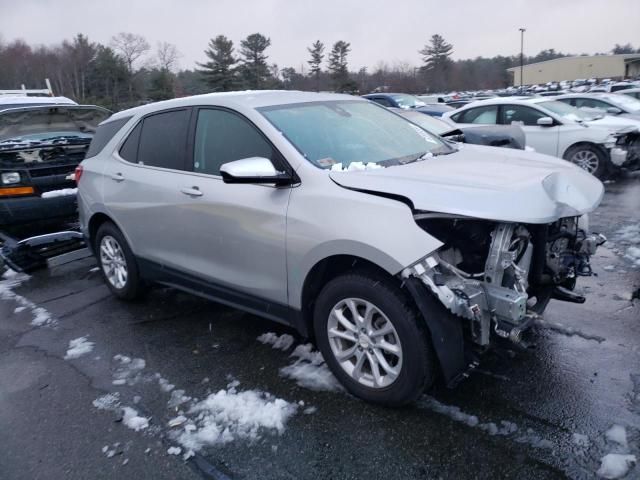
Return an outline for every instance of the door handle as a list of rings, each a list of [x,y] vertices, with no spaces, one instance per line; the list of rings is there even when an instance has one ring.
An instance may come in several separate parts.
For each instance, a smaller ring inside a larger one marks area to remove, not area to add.
[[[115,174],[110,175],[111,179],[117,182],[122,182],[124,179],[123,174],[119,172]]]
[[[193,197],[198,197],[203,195],[203,192],[199,190],[198,186],[194,186],[190,188],[183,188],[179,191],[184,194]]]

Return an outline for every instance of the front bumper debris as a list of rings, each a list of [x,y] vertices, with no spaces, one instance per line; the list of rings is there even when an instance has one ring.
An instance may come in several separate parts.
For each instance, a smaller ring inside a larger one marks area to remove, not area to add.
[[[15,271],[28,273],[47,266],[49,261],[56,257],[60,256],[81,250],[85,245],[83,236],[80,232],[70,231],[63,231],[54,233],[36,236],[21,240],[17,240],[0,233],[0,240],[2,240],[2,246],[0,249],[0,259]]]

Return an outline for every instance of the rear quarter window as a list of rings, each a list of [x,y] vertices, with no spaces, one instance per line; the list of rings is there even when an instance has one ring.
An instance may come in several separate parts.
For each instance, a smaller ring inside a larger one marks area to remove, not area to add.
[[[106,145],[124,125],[128,122],[131,117],[121,118],[101,123],[98,127],[92,139],[85,158],[89,158],[95,156],[102,151]]]
[[[181,109],[156,113],[147,117],[143,120],[137,152],[137,164],[179,170],[186,170],[186,162],[187,136],[191,109]]]

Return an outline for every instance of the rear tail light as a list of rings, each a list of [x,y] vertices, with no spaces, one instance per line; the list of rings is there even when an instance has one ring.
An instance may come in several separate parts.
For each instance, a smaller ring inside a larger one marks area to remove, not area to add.
[[[7,196],[32,195],[35,193],[33,187],[0,187],[0,197]]]
[[[78,165],[75,169],[74,175],[74,179],[77,186],[78,185],[81,178],[83,172],[83,168],[82,165]]]

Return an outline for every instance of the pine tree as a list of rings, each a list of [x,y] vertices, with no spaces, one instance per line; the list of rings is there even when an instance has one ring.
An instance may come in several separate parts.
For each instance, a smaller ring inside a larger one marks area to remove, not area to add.
[[[259,33],[255,33],[250,35],[245,39],[241,41],[241,45],[240,54],[243,56],[241,70],[243,79],[247,87],[251,89],[257,89],[266,88],[272,77],[269,66],[266,61],[268,57],[264,52],[269,47],[271,43],[270,39]]]
[[[430,89],[434,91],[441,91],[447,89],[448,86],[449,74],[452,62],[451,57],[453,46],[445,41],[443,37],[438,34],[434,34],[430,40],[430,44],[428,44],[419,52],[423,57],[424,66],[420,68],[426,75]]]
[[[310,75],[314,75],[316,82],[316,90],[319,91],[320,89],[320,75],[322,70],[321,65],[324,58],[324,44],[319,40],[312,44],[312,48],[306,48],[311,55],[311,59],[307,62],[310,67]]]
[[[329,69],[335,90],[339,92],[344,91],[347,87],[351,87],[349,80],[349,74],[348,69],[347,56],[350,51],[350,43],[342,41],[337,41],[333,46],[329,56]]]
[[[198,64],[201,68],[199,71],[203,77],[207,85],[214,91],[230,91],[238,88],[239,84],[236,67],[238,60],[233,54],[234,51],[233,42],[223,35],[218,35],[215,39],[211,39],[205,54],[209,60],[205,63]]]

